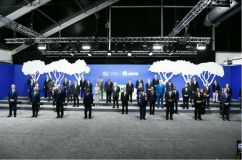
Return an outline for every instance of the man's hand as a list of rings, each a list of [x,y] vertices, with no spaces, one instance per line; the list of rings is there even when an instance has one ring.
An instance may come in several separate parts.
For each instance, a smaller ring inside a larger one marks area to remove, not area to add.
[[[29,90],[28,91],[29,93]]]
[[[38,105],[40,104],[39,102]]]
[[[44,87],[45,89],[45,86]]]
[[[66,102],[61,103],[64,105],[65,103]]]
[[[67,91],[66,92],[67,94]]]
[[[31,105],[32,105],[31,101],[30,104]]]
[[[48,88],[51,90],[52,90],[52,88]]]
[[[78,94],[78,98],[80,95],[81,94]]]
[[[191,92],[194,93],[194,91]]]

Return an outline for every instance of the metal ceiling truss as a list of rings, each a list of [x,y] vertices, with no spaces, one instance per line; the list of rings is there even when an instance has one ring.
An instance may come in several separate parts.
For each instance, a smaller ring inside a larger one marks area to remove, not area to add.
[[[190,22],[191,21],[203,10],[211,3],[211,0],[200,0],[187,15],[174,27],[172,31],[168,36],[174,36],[178,34],[183,28],[187,26]]]
[[[115,43],[128,43],[133,42],[131,43],[140,42],[145,42],[160,43],[158,42],[167,43],[175,43],[179,41],[181,39],[187,39],[187,43],[195,43],[199,44],[201,43],[205,44],[209,44],[210,42],[211,37],[187,37],[189,38],[183,37],[62,37],[40,38],[36,37],[38,38],[6,38],[5,40],[7,44],[24,44],[26,40],[30,40],[30,39],[34,41],[34,43],[44,43],[48,44],[55,43],[96,43],[94,42],[104,43],[108,42]]]

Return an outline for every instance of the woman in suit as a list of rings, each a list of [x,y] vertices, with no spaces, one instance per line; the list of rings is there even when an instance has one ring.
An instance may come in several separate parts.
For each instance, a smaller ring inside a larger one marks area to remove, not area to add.
[[[94,102],[92,102],[96,105],[94,106],[97,107],[99,106],[99,102],[100,94],[99,96],[100,92],[100,88],[98,83],[97,82],[94,88]]]
[[[139,83],[137,90],[137,103],[139,103],[139,96],[138,98],[140,91],[141,93],[142,87],[143,89],[143,84],[141,83]]]

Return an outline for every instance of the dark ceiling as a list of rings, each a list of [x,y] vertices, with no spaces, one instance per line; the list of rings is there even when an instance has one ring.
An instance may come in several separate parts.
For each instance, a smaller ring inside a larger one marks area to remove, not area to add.
[[[112,37],[147,36],[161,36],[161,17],[160,8],[112,8],[112,20],[111,18],[112,25]],[[108,35],[108,31],[105,25],[107,22],[109,14],[108,8],[98,11],[99,17],[97,21],[94,14],[62,30],[60,35],[63,37],[89,37],[94,35],[100,37],[104,37]],[[223,22],[220,26],[216,28],[216,50],[221,51],[241,51],[241,11]],[[79,14],[83,13],[81,9],[77,4],[75,0],[52,0],[52,1],[40,7],[39,9],[50,17],[55,21],[60,24],[70,17],[73,17]],[[39,33],[43,33],[54,27],[58,26],[42,14],[37,10],[35,10],[15,20],[17,22],[29,28],[32,19],[34,29]],[[192,8],[164,8],[164,25],[163,23],[164,36],[167,36],[171,32],[176,20],[181,20]],[[207,27],[203,25],[203,20],[210,9],[204,9],[192,22],[191,20],[189,31],[191,36],[198,37],[211,37],[211,27]],[[0,14],[6,16],[28,4],[25,0],[0,0]],[[121,0],[112,6],[140,6],[144,5],[149,6],[157,6],[161,5],[161,0]],[[11,50],[15,49],[19,45],[13,44],[5,44],[4,38],[13,38],[13,31],[4,27],[0,27],[0,48]],[[164,0],[163,4],[166,6],[168,5],[177,6],[194,6],[199,0]],[[85,12],[86,11],[108,0],[77,0]],[[31,52],[37,56],[39,53],[36,44],[18,53],[14,57],[19,57],[21,53],[26,58],[22,61],[27,61],[29,56],[25,56],[26,53]],[[19,33],[18,32],[16,37],[27,37]],[[135,48],[137,46],[129,44],[127,47]],[[50,37],[55,37],[59,36],[57,32]],[[184,29],[178,34],[180,35],[184,35]],[[28,0],[29,2],[33,2],[35,0]]]

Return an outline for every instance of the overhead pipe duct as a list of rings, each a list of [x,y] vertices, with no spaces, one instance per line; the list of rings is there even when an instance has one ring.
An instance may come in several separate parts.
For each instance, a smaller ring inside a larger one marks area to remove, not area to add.
[[[233,15],[241,10],[241,2],[238,0],[233,0],[230,7],[216,7],[211,10],[206,16],[203,22],[205,26],[209,26],[213,25],[215,27],[219,26],[222,22]]]

